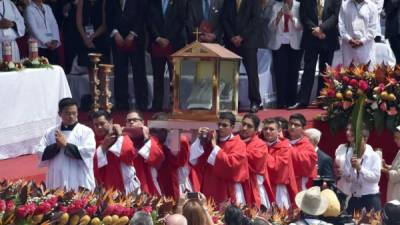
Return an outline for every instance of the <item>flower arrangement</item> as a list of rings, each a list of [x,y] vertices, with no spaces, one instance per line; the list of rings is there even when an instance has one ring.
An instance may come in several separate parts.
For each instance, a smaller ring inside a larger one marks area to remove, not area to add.
[[[0,63],[0,71],[2,72],[19,71],[23,69],[24,67],[21,63],[17,62],[7,61],[5,61]]]
[[[41,57],[33,58],[26,58],[21,60],[23,65],[27,68],[52,68],[52,67],[47,58],[42,56]]]
[[[372,70],[368,70],[369,65],[351,65],[348,67],[337,66],[336,68],[328,68],[325,77],[325,87],[321,91],[319,98],[320,103],[327,107],[327,113],[319,117],[323,121],[327,121],[334,132],[345,127],[351,118],[358,101],[362,101],[358,113],[363,112],[363,117],[361,122],[365,123],[369,128],[375,128],[381,133],[385,127],[393,131],[400,118],[398,112],[400,109],[400,87],[399,83],[400,77],[400,66],[394,68],[386,65],[378,65]]]

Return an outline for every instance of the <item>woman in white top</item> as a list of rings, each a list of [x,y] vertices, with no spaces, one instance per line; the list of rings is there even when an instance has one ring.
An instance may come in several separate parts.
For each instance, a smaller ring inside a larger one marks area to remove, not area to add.
[[[387,189],[387,200],[388,202],[394,200],[400,200],[400,150],[399,150],[391,165],[386,164],[384,160],[381,162],[383,162],[383,166],[382,172],[388,174],[389,178]],[[400,126],[397,126],[394,135],[394,140],[398,148],[400,147]]]
[[[277,95],[277,108],[285,108],[296,103],[297,86],[302,52],[300,49],[300,44],[303,28],[299,16],[299,2],[292,0],[284,0],[282,1],[276,1],[272,8],[272,12],[271,19],[268,25],[270,32],[270,36],[268,42],[268,46],[273,52],[273,62],[274,74],[276,79]]]

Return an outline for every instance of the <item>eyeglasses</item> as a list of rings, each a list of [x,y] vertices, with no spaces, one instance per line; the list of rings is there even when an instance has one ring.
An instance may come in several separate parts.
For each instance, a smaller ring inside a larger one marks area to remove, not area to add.
[[[226,128],[230,126],[230,124],[226,123],[217,123],[217,126],[220,127]]]
[[[129,122],[139,122],[144,121],[140,118],[127,118],[126,121]]]

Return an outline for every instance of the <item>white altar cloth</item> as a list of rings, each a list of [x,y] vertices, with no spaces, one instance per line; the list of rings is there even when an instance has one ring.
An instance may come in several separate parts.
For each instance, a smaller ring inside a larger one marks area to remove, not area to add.
[[[54,65],[52,69],[27,69],[17,72],[0,72],[0,159],[5,159],[15,157],[21,155],[33,153],[34,147],[39,141],[45,130],[59,122],[58,111],[58,101],[65,97],[71,97],[71,92],[64,72],[62,68]]]

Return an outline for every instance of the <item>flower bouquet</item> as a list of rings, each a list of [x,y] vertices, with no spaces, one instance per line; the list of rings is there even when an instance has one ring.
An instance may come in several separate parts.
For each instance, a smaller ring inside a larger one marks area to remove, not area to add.
[[[325,77],[324,75],[325,87],[321,91],[319,98],[320,103],[327,107],[327,113],[318,117],[323,121],[327,121],[334,132],[345,127],[349,121],[351,117],[356,115],[353,109],[356,105],[360,106],[358,112],[363,112],[363,117],[361,122],[366,124],[370,128],[375,128],[381,133],[385,127],[393,131],[400,118],[398,112],[400,105],[400,86],[398,83],[400,79],[400,66],[394,68],[386,65],[381,65],[377,66],[371,71],[368,70],[369,65],[352,65],[348,67],[337,66],[336,68],[328,68]],[[361,103],[357,104],[358,101],[362,101]]]
[[[20,62],[5,61],[0,63],[0,71],[2,72],[19,71],[23,69],[24,68],[23,64],[19,63]]]
[[[26,58],[21,60],[23,65],[27,68],[52,68],[52,67],[47,58],[42,56],[41,57],[33,58]]]

